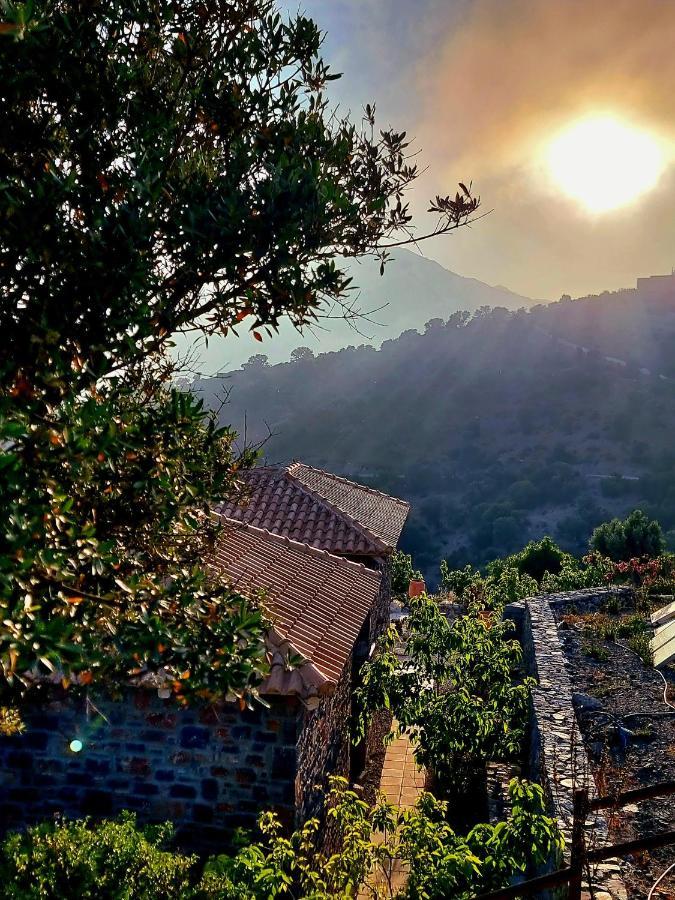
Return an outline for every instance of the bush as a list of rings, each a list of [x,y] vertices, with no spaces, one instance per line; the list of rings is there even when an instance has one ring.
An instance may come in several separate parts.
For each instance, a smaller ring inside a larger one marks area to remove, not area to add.
[[[451,896],[460,900],[507,885],[515,874],[543,861],[562,848],[562,840],[553,820],[546,815],[542,788],[513,779],[508,789],[513,809],[507,821],[495,825],[479,824],[465,836],[456,833],[447,822],[447,805],[424,793],[415,808],[400,810],[381,801],[372,809],[348,789],[345,779],[333,778],[328,798],[328,817],[334,821],[341,849],[330,857],[317,849],[318,821],[312,820],[286,838],[274,813],[264,813],[260,820],[262,841],[245,844],[236,854],[211,857],[202,868],[197,859],[161,849],[173,832],[170,825],[138,829],[131,814],[95,826],[86,821],[39,825],[22,835],[11,835],[0,849],[0,868],[6,900],[182,900],[270,900],[279,896],[322,900],[357,897],[363,884],[378,885],[378,898]],[[390,882],[391,862],[401,859],[409,869],[408,887],[399,894]],[[380,832],[382,839],[372,840],[374,831]]]
[[[640,510],[634,510],[624,521],[616,518],[597,527],[593,532],[590,542],[591,549],[616,562],[625,561],[646,556],[652,558],[657,557],[665,551],[666,543],[660,524],[655,520],[650,521],[645,513]]]
[[[470,781],[488,759],[506,759],[519,754],[526,726],[531,678],[519,683],[515,673],[522,660],[522,648],[512,637],[513,625],[495,613],[487,613],[471,605],[468,612],[450,624],[433,600],[423,596],[411,600],[405,661],[396,655],[397,634],[392,630],[380,641],[378,654],[364,666],[362,684],[355,693],[361,711],[360,732],[365,733],[366,719],[377,709],[391,709],[400,731],[409,734],[418,763],[431,770],[444,794],[461,796]]]
[[[395,551],[392,558],[392,581],[391,586],[393,595],[407,595],[410,581],[423,579],[420,571],[413,569],[412,556],[401,551]]]
[[[481,582],[480,572],[468,563],[463,569],[452,570],[446,560],[442,560],[440,564],[441,580],[441,585],[444,590],[453,592],[458,599],[462,600],[469,586]]]
[[[21,834],[11,834],[4,842],[0,851],[0,875],[6,900],[134,900],[175,900],[191,895],[191,877],[197,858],[173,853],[165,849],[173,834],[172,828],[169,824],[138,829],[133,814],[124,814],[118,819],[94,825],[86,820],[36,826]]]
[[[565,563],[570,561],[572,557],[555,544],[551,538],[547,536],[537,542],[532,541],[519,552],[501,560],[497,560],[489,564],[487,568],[489,574],[498,577],[504,568],[514,568],[522,575],[528,575],[540,584],[546,572],[555,575],[559,573]]]

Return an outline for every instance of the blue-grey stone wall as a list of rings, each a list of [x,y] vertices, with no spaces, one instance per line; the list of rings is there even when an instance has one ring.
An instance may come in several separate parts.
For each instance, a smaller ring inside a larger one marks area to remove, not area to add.
[[[46,699],[25,716],[28,728],[24,734],[0,739],[0,826],[3,830],[51,818],[56,815],[106,817],[125,809],[135,810],[141,822],[171,820],[177,824],[179,842],[186,847],[211,850],[224,847],[236,826],[252,828],[261,810],[275,809],[289,825],[294,824],[296,809],[297,744],[306,713],[297,701],[282,698],[273,702],[271,708],[240,711],[234,704],[222,704],[217,707],[184,709],[146,689],[132,689],[119,701],[96,699],[95,704],[67,695]],[[74,753],[69,746],[74,739],[82,741],[82,750]]]
[[[350,733],[352,678],[351,658],[346,665],[333,695],[322,702],[316,711],[307,714],[298,739],[298,768],[296,780],[296,805],[299,821],[322,816],[329,775],[348,777],[350,768]]]

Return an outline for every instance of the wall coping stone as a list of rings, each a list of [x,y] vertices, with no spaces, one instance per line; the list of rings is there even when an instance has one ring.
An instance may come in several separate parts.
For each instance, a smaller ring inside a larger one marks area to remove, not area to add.
[[[532,749],[530,763],[532,772],[538,776],[548,794],[552,812],[565,839],[564,861],[569,864],[573,819],[573,799],[575,788],[587,788],[592,799],[598,795],[573,704],[573,691],[553,609],[575,605],[597,608],[608,596],[630,596],[631,588],[589,588],[580,590],[539,595],[508,605],[504,614],[519,624],[527,669],[537,682],[532,691]],[[610,897],[622,900],[626,895],[624,886],[617,874],[617,861],[607,861],[594,874],[594,886],[608,893]],[[600,811],[589,815],[586,827],[587,841],[593,848],[609,844],[607,820]]]

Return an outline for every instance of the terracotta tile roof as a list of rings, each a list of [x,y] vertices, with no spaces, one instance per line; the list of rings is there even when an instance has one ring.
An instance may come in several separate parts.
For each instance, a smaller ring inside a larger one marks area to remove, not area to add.
[[[288,473],[295,480],[330,502],[338,509],[352,518],[389,548],[394,549],[399,538],[410,508],[408,503],[342,477],[297,462],[288,467]]]
[[[381,555],[386,549],[384,545],[351,519],[291,477],[285,468],[261,467],[244,473],[245,493],[242,499],[234,498],[219,504],[215,507],[215,512],[226,519],[252,525],[304,544],[340,555]]]
[[[245,497],[226,500],[215,507],[215,512],[226,519],[249,524],[338,555],[380,556],[389,553],[394,549],[409,509],[409,504],[368,488],[299,463],[286,467],[261,467],[242,474],[246,489]]]
[[[248,596],[264,590],[267,608],[274,624],[269,639],[272,655],[272,671],[260,693],[295,693],[305,698],[332,692],[351,653],[361,628],[379,593],[380,573],[361,565],[246,524],[229,523],[222,529],[213,558],[213,568],[238,591]],[[289,672],[285,665],[285,658],[289,652],[303,656],[306,663]]]

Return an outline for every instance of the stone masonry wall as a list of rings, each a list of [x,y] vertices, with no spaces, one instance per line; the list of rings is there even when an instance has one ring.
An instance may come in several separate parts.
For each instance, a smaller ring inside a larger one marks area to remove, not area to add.
[[[573,704],[573,692],[552,607],[573,607],[580,611],[596,610],[609,596],[626,593],[628,589],[607,589],[599,588],[538,596],[507,607],[507,615],[518,623],[527,670],[538,681],[533,690],[529,776],[541,782],[550,799],[552,813],[556,819],[565,839],[565,862],[569,863],[573,818],[573,795],[576,788],[586,787],[592,799],[597,793]],[[604,892],[602,896],[613,898],[625,897],[617,862],[607,861],[594,874],[594,886]],[[587,840],[591,846],[600,846],[608,841],[608,829],[606,819],[598,811],[587,818]]]
[[[349,776],[350,760],[350,728],[352,681],[352,664],[350,659],[345,666],[333,696],[322,701],[317,710],[305,713],[297,747],[298,759],[295,793],[298,821],[316,816],[322,815],[329,775]]]
[[[113,815],[123,809],[135,810],[140,822],[174,820],[182,846],[204,850],[221,849],[236,826],[252,827],[261,810],[275,808],[290,825],[294,820],[295,806],[296,739],[304,717],[297,702],[283,699],[273,702],[272,708],[241,712],[231,703],[214,708],[178,708],[172,700],[161,700],[154,691],[132,688],[123,701],[96,700],[96,707],[71,697],[51,698],[26,716],[28,728],[24,735],[0,739],[0,831],[51,818],[56,814],[100,817]],[[68,748],[72,739],[82,740],[82,751],[75,753]]]
[[[372,645],[387,628],[390,621],[391,589],[392,567],[392,557],[388,556],[382,560],[380,565],[381,579],[380,589],[377,600],[370,618],[370,626],[369,643]]]

